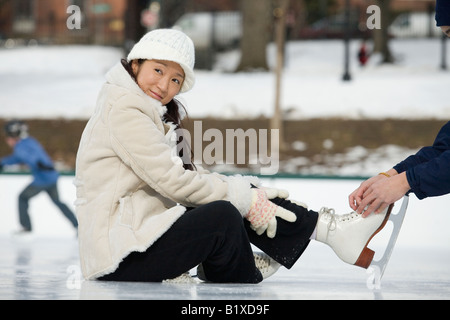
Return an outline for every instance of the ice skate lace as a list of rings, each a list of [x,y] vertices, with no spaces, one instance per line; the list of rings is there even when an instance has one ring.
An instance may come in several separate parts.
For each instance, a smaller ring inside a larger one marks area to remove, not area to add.
[[[324,207],[319,210],[319,215],[323,216],[325,220],[329,220],[327,227],[328,227],[328,230],[332,231],[336,229],[336,226],[337,222],[345,221],[349,221],[358,217],[359,217],[359,214],[355,212],[347,213],[349,214],[340,215],[336,215],[334,209]]]
[[[254,252],[255,265],[259,270],[263,276],[264,280],[272,275],[280,268],[280,264],[274,260],[264,253]]]
[[[261,255],[257,254],[254,254],[255,264],[258,269],[262,272],[263,272],[269,269],[270,265],[270,259]]]
[[[173,279],[168,279],[163,281],[163,283],[175,283],[190,284],[194,284],[199,283],[188,273],[190,272],[187,272]]]

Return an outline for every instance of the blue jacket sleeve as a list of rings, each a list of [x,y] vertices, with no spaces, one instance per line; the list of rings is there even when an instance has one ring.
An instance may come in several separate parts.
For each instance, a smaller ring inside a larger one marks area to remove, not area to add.
[[[5,166],[9,165],[24,164],[24,163],[21,158],[17,156],[18,155],[14,153],[10,155],[2,158],[0,161],[0,165]]]
[[[29,167],[34,178],[33,184],[38,185],[50,185],[56,183],[59,175],[57,171],[54,168],[53,162],[38,141],[33,138],[29,137],[18,142],[14,148],[13,154],[2,159],[0,163],[5,166],[8,165],[23,164]]]
[[[409,157],[394,167],[400,173],[406,171],[406,175],[412,191],[420,199],[434,196],[438,196],[450,193],[450,121],[443,126],[436,138],[432,146],[422,148],[418,153]]]
[[[437,0],[436,3],[436,15],[435,17],[437,26],[450,26],[450,1],[448,0]]]
[[[450,193],[450,150],[443,153],[438,157],[426,163],[417,166],[406,171],[407,178],[412,190],[420,200],[428,197],[439,196]]]

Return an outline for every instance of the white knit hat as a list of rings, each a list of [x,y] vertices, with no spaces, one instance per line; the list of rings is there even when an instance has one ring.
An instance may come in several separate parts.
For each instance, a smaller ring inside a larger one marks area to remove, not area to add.
[[[185,77],[183,85],[180,91],[185,92],[189,91],[194,86],[195,80],[194,70],[195,60],[195,50],[193,42],[187,35],[180,31],[171,29],[158,29],[150,32],[143,36],[141,40],[135,45],[129,54],[127,60],[129,61],[140,59],[153,60],[151,59],[170,61],[178,63],[184,71]]]

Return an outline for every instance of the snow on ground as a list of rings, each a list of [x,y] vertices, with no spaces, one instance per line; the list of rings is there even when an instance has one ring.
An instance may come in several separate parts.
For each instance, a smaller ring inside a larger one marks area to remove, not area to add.
[[[447,96],[450,72],[440,70],[440,39],[392,40],[391,48],[398,61],[395,65],[378,65],[379,57],[374,55],[365,68],[361,68],[355,60],[360,41],[352,41],[350,70],[353,80],[349,82],[342,81],[344,56],[344,46],[342,41],[298,41],[289,43],[286,69],[283,77],[282,108],[290,119],[295,118],[306,119],[315,117],[376,118],[390,117],[414,119],[429,118],[448,119],[450,115],[450,103]],[[0,117],[6,118],[15,117],[54,117],[87,119],[92,114],[98,92],[104,80],[104,74],[124,55],[120,49],[94,46],[40,46],[0,50]],[[237,74],[229,72],[239,61],[238,51],[219,55],[214,71],[197,71],[197,83],[193,90],[182,96],[192,117],[202,117],[211,116],[229,118],[257,117],[261,115],[271,116],[274,103],[274,74],[270,72],[246,72]],[[274,66],[274,45],[270,45],[268,49],[269,65]],[[450,60],[450,50],[447,50],[447,61]]]
[[[294,42],[288,45],[287,64],[282,82],[282,107],[290,119],[295,118],[305,119],[317,117],[372,118],[384,118],[388,117],[416,119],[421,118],[439,118],[448,119],[450,115],[450,104],[446,98],[446,85],[450,78],[450,73],[439,69],[440,42],[436,40],[392,40],[392,50],[399,62],[393,65],[379,65],[379,56],[374,56],[365,68],[359,67],[355,57],[360,43],[354,40],[351,44],[351,64],[350,71],[353,80],[349,82],[342,81],[344,56],[344,47],[341,41],[314,41]],[[272,74],[263,73],[221,74],[200,72],[196,89],[185,95],[190,107],[191,114],[195,116],[207,114],[212,116],[236,118],[262,115],[271,116],[274,103],[274,78]],[[225,60],[221,68],[231,70],[239,61],[239,54],[235,53]],[[273,47],[269,47],[269,56],[273,62]],[[210,110],[202,105],[213,106]],[[208,91],[208,96],[200,94]],[[450,57],[447,51],[447,62]]]
[[[0,50],[0,106],[0,117],[7,118],[88,118],[92,111],[100,88],[104,80],[104,74],[109,70],[111,66],[121,58],[121,52],[114,48],[90,46],[61,46],[53,47],[29,47],[6,50]]]

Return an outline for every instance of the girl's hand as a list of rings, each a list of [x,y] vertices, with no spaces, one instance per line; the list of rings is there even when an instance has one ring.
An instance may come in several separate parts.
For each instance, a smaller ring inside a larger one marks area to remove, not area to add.
[[[259,189],[252,189],[252,205],[246,217],[246,219],[251,223],[251,227],[258,235],[262,235],[266,231],[269,238],[274,238],[277,230],[277,217],[289,222],[295,222],[297,218],[294,213],[272,203],[268,198],[266,191]]]

